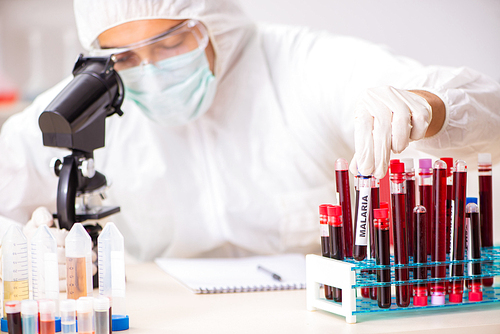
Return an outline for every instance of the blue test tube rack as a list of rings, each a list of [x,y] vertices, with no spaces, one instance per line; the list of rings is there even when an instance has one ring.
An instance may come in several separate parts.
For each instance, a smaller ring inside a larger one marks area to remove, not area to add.
[[[344,316],[347,323],[356,323],[356,316],[378,312],[398,312],[416,310],[422,310],[439,308],[452,310],[458,307],[500,303],[500,284],[496,281],[492,287],[483,287],[483,300],[478,302],[469,302],[467,296],[467,289],[464,285],[463,303],[450,303],[447,296],[445,305],[431,305],[429,296],[427,306],[414,306],[411,302],[409,307],[401,308],[396,305],[394,297],[390,308],[384,309],[378,307],[377,300],[372,300],[368,298],[363,298],[357,290],[364,287],[393,286],[404,284],[412,284],[445,281],[451,281],[455,279],[465,280],[473,278],[492,277],[500,275],[500,246],[482,248],[481,260],[473,260],[434,262],[429,261],[425,266],[430,267],[438,265],[446,265],[447,271],[451,264],[465,263],[465,276],[456,277],[450,276],[448,271],[447,278],[435,279],[430,277],[422,280],[413,279],[410,275],[410,282],[395,281],[394,274],[395,268],[409,268],[411,274],[413,267],[420,266],[412,263],[405,265],[395,265],[393,257],[391,257],[391,265],[387,266],[376,265],[374,258],[358,262],[351,259],[342,261],[311,254],[306,255],[306,277],[307,309],[311,311],[322,310]],[[321,284],[342,289],[342,302],[337,302],[325,299],[321,291]],[[377,282],[376,269],[391,269],[391,282],[385,283]],[[481,275],[468,275],[466,265],[471,262],[481,264]]]

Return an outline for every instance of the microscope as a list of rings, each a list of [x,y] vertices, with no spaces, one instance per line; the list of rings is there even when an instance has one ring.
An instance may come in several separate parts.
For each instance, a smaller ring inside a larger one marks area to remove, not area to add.
[[[44,146],[67,148],[71,150],[71,154],[67,156],[62,160],[55,160],[53,166],[55,174],[59,177],[57,193],[57,211],[54,215],[58,222],[60,228],[70,230],[74,223],[100,219],[120,211],[119,206],[103,207],[92,202],[98,195],[104,200],[104,191],[107,186],[106,177],[94,169],[93,151],[105,146],[105,119],[114,114],[122,115],[121,107],[124,96],[124,88],[120,77],[113,68],[114,63],[112,57],[86,57],[80,55],[73,69],[73,79],[54,99],[46,108],[39,118],[39,126],[42,132]],[[97,238],[102,228],[99,224],[83,224],[91,237],[95,248],[97,244]],[[94,276],[94,288],[98,282]]]

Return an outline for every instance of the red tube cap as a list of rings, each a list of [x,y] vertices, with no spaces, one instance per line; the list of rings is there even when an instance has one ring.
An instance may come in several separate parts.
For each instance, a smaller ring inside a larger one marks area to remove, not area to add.
[[[394,174],[399,173],[404,173],[404,163],[402,163],[398,161],[393,161],[395,162],[391,162],[390,167],[391,174],[392,173]]]
[[[342,215],[341,206],[337,205],[331,205],[327,207],[328,213],[329,216],[333,216],[337,217]]]
[[[483,300],[483,296],[481,291],[475,292],[470,292],[469,290],[468,296],[468,300],[471,302],[478,302]]]
[[[428,297],[426,296],[413,296],[413,305],[416,306],[427,306],[428,302]]]
[[[383,208],[379,209],[374,209],[374,218],[377,219],[381,219],[388,218],[389,210],[388,208]]]
[[[333,206],[330,204],[323,204],[319,206],[319,214],[322,215],[328,215],[328,210],[327,210],[329,206]]]
[[[449,302],[454,303],[462,303],[463,299],[463,294],[455,293],[450,293],[449,296]]]

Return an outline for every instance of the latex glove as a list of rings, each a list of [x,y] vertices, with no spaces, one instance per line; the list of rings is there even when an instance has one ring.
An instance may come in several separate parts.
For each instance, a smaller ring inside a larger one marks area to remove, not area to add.
[[[432,119],[432,109],[426,99],[414,93],[389,86],[368,89],[365,95],[358,101],[355,111],[355,154],[350,165],[350,170],[352,174],[371,175],[380,179],[385,176],[389,162],[391,149],[394,153],[401,153],[409,144],[410,140],[418,140],[423,138]]]

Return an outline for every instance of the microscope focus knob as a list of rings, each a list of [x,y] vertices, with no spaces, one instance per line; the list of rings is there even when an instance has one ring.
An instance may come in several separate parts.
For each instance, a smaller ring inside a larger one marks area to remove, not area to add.
[[[57,158],[52,158],[50,164],[50,166],[53,170],[55,174],[55,175],[59,177],[62,168],[62,164],[63,165],[61,160]]]
[[[96,171],[95,170],[94,161],[92,158],[88,158],[90,159],[83,160],[81,165],[80,168],[83,176],[89,178],[95,177],[94,176]]]

